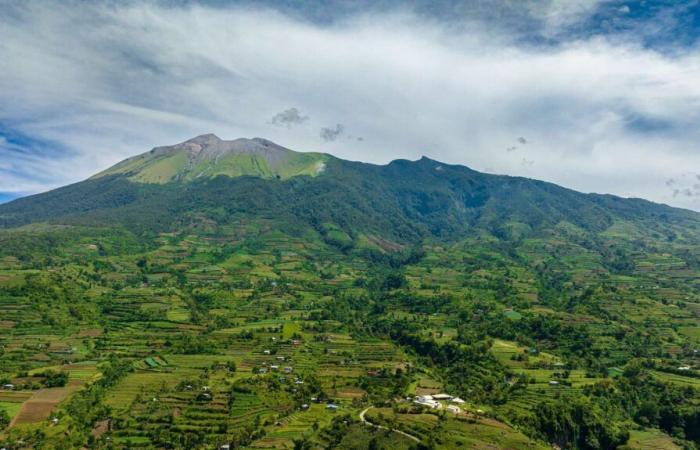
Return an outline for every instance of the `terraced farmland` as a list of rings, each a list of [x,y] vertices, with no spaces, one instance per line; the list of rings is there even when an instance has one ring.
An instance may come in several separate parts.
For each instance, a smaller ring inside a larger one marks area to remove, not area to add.
[[[693,443],[693,413],[700,406],[698,321],[700,300],[693,269],[678,254],[676,241],[653,252],[629,251],[625,271],[611,268],[602,253],[619,241],[587,242],[567,225],[504,250],[505,243],[491,235],[449,243],[428,240],[415,247],[395,246],[397,254],[378,250],[376,238],[356,237],[368,247],[344,250],[329,242],[346,237],[307,229],[302,236],[290,232],[272,219],[232,222],[220,227],[202,219],[202,227],[157,235],[143,243],[120,245],[124,237],[88,229],[61,237],[50,262],[31,250],[21,258],[4,255],[0,262],[0,374],[0,409],[7,417],[0,442],[12,449],[21,441],[34,448],[213,448],[224,445],[255,449],[332,448],[545,448],[560,438],[543,418],[585,417],[596,438],[641,449]],[[419,397],[441,395],[461,401],[440,400],[440,408]],[[663,428],[662,413],[676,423],[675,428]],[[383,428],[361,422],[359,415],[366,408],[370,422]],[[643,402],[644,397],[653,398],[662,410]]]

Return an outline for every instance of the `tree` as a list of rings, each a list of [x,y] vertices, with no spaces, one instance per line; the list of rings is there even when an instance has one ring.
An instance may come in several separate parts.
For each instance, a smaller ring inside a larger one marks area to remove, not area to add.
[[[541,402],[535,408],[535,425],[538,430],[546,439],[562,448],[575,448],[588,450],[601,449],[615,449],[626,442],[629,437],[629,431],[610,419],[606,414],[597,404],[592,402],[587,398],[561,400],[555,403]]]
[[[6,427],[10,423],[10,419],[8,414],[4,409],[0,409],[0,429],[2,429]]]
[[[294,445],[294,450],[306,450],[311,449],[311,444],[307,437],[303,437],[299,439],[294,439],[293,443]]]

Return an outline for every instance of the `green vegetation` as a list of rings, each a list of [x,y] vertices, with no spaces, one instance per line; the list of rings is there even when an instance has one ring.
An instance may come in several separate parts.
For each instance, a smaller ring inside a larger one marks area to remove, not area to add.
[[[136,160],[121,163],[112,174],[0,206],[0,421],[0,445],[9,448],[214,448],[226,444],[239,448],[403,448],[532,448],[700,448],[700,217],[696,214],[635,200],[581,194],[531,180],[490,176],[425,159],[380,167],[328,159],[323,173],[304,173],[313,160],[288,165],[290,177],[228,176],[171,182],[168,156],[147,167],[161,181],[134,182]],[[444,393],[463,399],[464,403],[439,400],[436,408],[416,403],[415,397]]]
[[[156,148],[151,151],[126,160],[92,178],[99,178],[111,175],[125,175],[130,180],[142,183],[162,184],[174,181],[190,181],[225,176],[232,177],[249,176],[284,179],[303,175],[314,176],[322,172],[329,157],[318,153],[300,153],[285,149],[262,139],[241,139],[234,141],[223,141],[212,135],[204,135],[174,146]]]

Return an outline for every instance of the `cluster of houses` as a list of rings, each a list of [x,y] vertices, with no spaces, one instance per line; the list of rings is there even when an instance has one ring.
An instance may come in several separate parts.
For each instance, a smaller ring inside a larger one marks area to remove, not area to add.
[[[461,409],[458,405],[465,404],[464,400],[458,397],[454,397],[448,394],[442,393],[438,394],[417,396],[413,401],[414,404],[430,408],[431,409],[442,409],[444,406],[446,410],[455,414],[461,413]]]
[[[293,366],[286,366],[281,368],[279,364],[270,364],[263,362],[262,364],[263,368],[258,369],[257,372],[261,374],[267,373],[269,368],[269,371],[273,372],[281,370],[288,374],[293,372]],[[281,362],[290,361],[292,357],[281,356],[276,356],[276,359]],[[295,346],[298,346],[302,344],[302,341],[297,339],[290,339],[289,343]],[[264,355],[271,355],[273,352],[269,349],[264,349],[263,352]],[[274,341],[278,339],[275,337],[270,338]]]
[[[339,409],[339,405],[336,404],[329,401],[326,405],[326,409],[333,412],[337,411]],[[321,403],[324,401],[316,397],[311,397],[311,402],[317,403]],[[302,410],[308,410],[309,408],[309,404],[305,404],[301,405]]]
[[[199,393],[197,397],[200,400],[206,401],[210,401],[213,400],[213,396],[209,387],[210,386],[202,386],[202,392]]]
[[[289,366],[284,366],[286,367],[281,368],[282,371],[286,373],[292,373],[293,371],[293,367]],[[277,365],[270,365],[269,367],[270,371],[279,371],[281,366]],[[265,373],[266,371],[267,370],[261,369],[260,369],[259,373]]]
[[[291,344],[296,347],[300,346],[302,344],[302,340],[300,339],[290,339],[289,338],[288,343]],[[278,340],[278,338],[273,336],[269,339],[273,342],[279,341]]]
[[[269,366],[267,362],[263,362],[262,365],[263,367],[257,370],[258,373],[263,374],[268,372],[268,368],[272,372],[276,372],[281,370],[288,374],[293,372],[293,366],[285,366],[281,368],[279,364],[270,364]],[[283,356],[277,356],[276,359],[281,362],[287,361],[291,359],[291,358]],[[262,352],[266,355],[270,355],[271,351],[266,349]]]

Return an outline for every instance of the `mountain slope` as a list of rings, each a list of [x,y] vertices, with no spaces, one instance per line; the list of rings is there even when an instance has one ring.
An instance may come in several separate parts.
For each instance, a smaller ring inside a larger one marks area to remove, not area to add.
[[[631,221],[639,226],[665,234],[678,232],[666,230],[670,226],[685,230],[700,226],[700,214],[640,200],[581,193],[536,180],[480,173],[463,166],[443,164],[425,157],[417,161],[397,160],[383,166],[346,161],[318,153],[297,153],[262,139],[223,141],[212,135],[205,135],[171,147],[161,147],[123,162],[85,181],[49,192],[25,198],[0,206],[0,227],[14,227],[34,222],[105,225],[118,224],[131,229],[156,232],[176,230],[199,213],[221,224],[235,216],[275,218],[281,222],[313,227],[318,230],[329,224],[352,237],[368,233],[400,242],[413,242],[428,237],[456,239],[483,231],[508,240],[535,234],[563,222],[593,233],[600,233],[618,221]]]

